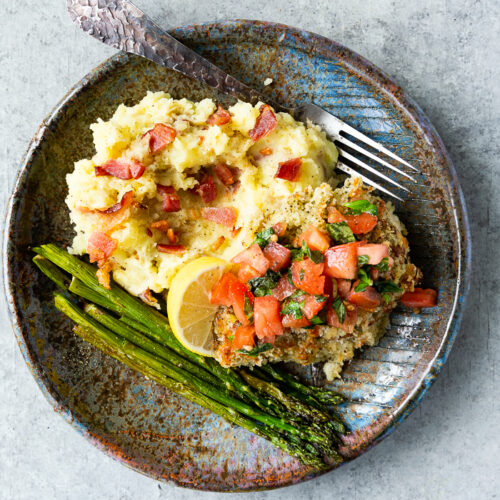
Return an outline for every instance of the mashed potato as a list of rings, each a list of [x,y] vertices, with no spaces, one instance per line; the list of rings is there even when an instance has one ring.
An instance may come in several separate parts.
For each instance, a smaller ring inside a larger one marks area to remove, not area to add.
[[[124,194],[132,190],[135,204],[130,218],[108,232],[118,244],[111,258],[114,279],[133,294],[138,295],[146,291],[161,292],[168,288],[173,277],[183,263],[206,254],[229,259],[251,243],[257,229],[263,225],[270,212],[279,213],[291,193],[306,193],[326,182],[334,186],[337,181],[333,173],[337,158],[337,150],[320,129],[312,125],[304,126],[287,113],[276,113],[277,125],[271,133],[256,142],[249,137],[259,115],[260,106],[239,102],[228,110],[231,116],[229,123],[222,125],[207,125],[207,120],[216,110],[216,104],[209,98],[196,103],[185,99],[177,100],[162,92],[150,93],[137,105],[130,107],[121,104],[109,121],[99,120],[91,126],[96,152],[93,158],[77,161],[73,172],[67,176],[69,193],[66,201],[77,233],[71,251],[76,254],[86,254],[91,234],[102,229],[104,216],[98,212],[119,202]],[[232,186],[225,186],[213,175],[217,188],[217,198],[208,205],[215,207],[234,207],[238,213],[234,229],[203,219],[199,212],[205,204],[195,192],[203,173],[212,173],[212,166],[224,163],[239,173],[239,182]],[[111,176],[96,176],[94,168],[118,158],[140,161],[145,167],[144,175],[136,179],[124,180]],[[147,133],[159,122],[175,129],[176,139],[159,153],[151,155]],[[157,243],[166,243],[164,233],[148,229],[153,221],[166,220],[178,239],[177,243],[186,247],[185,253],[174,254],[158,252]],[[274,178],[279,163],[296,158],[302,159],[301,177],[296,183]],[[156,185],[173,186],[179,195],[182,210],[166,214],[161,208],[162,198]]]

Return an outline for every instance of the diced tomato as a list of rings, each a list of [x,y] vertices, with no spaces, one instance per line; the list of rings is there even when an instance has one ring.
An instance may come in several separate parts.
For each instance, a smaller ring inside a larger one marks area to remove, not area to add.
[[[272,226],[272,227],[275,234],[279,237],[283,237],[285,234],[287,227],[287,223],[283,222],[279,222]]]
[[[87,252],[90,258],[90,262],[95,262],[104,261],[110,257],[117,248],[118,242],[114,239],[109,236],[105,233],[97,231],[92,233],[89,239],[87,247]]]
[[[322,263],[315,264],[312,260],[308,259],[303,259],[305,260],[293,262],[291,267],[292,271],[292,281],[296,287],[312,295],[320,295],[324,293],[325,283],[325,276],[322,276],[324,268],[324,264]]]
[[[277,125],[277,120],[275,115],[271,107],[267,104],[263,104],[260,109],[260,114],[256,121],[255,125],[253,129],[249,131],[249,137],[255,142],[271,133]]]
[[[345,219],[349,227],[354,234],[362,234],[370,232],[376,226],[378,221],[377,217],[371,214],[365,212],[359,215],[344,215]]]
[[[351,289],[352,284],[350,280],[344,279],[336,279],[337,285],[337,294],[340,298],[345,299],[346,299]]]
[[[157,184],[157,190],[163,198],[162,210],[166,212],[176,212],[181,210],[180,199],[176,191],[172,186],[168,186]]]
[[[270,264],[270,268],[274,271],[278,271],[285,267],[289,265],[290,261],[290,257],[291,253],[289,249],[280,244],[272,241],[267,244],[263,251],[263,253],[269,262]]]
[[[319,251],[323,254],[330,246],[330,238],[324,233],[318,229],[314,225],[310,225],[299,237],[299,244],[302,245],[302,242],[305,241],[307,245],[311,250],[315,250]]]
[[[247,285],[237,280],[230,284],[229,289],[229,299],[235,315],[240,323],[243,325],[249,325],[250,322],[245,313],[245,298],[246,296],[252,305],[254,302],[254,298],[252,293],[248,289]]]
[[[357,274],[358,261],[357,260],[357,250],[358,242],[334,246],[328,249],[324,254],[325,260],[325,274],[334,278],[351,279],[356,278]]]
[[[277,171],[274,177],[286,180],[291,182],[295,182],[299,180],[301,175],[301,167],[302,161],[300,158],[296,158],[283,162],[279,163]]]
[[[125,180],[136,179],[141,177],[144,174],[145,166],[137,160],[123,158],[115,160],[110,160],[100,166],[95,166],[95,176],[102,176],[109,175]]]
[[[291,295],[296,291],[296,287],[290,283],[287,276],[281,277],[276,286],[272,291],[272,295],[280,301],[282,301]]]
[[[371,279],[374,281],[376,281],[379,277],[380,273],[378,269],[375,267],[371,267],[369,270]]]
[[[195,190],[197,194],[201,197],[204,203],[209,203],[213,201],[217,196],[217,188],[215,184],[214,180],[212,176],[207,173],[202,179],[198,185]]]
[[[380,305],[381,301],[381,297],[379,293],[373,287],[369,286],[365,288],[362,292],[356,292],[355,287],[359,284],[359,280],[355,281],[351,290],[348,295],[347,300],[352,304],[354,304],[365,310],[371,311]]]
[[[281,322],[280,311],[280,303],[274,296],[264,296],[262,297],[256,297],[254,305],[254,320],[257,337],[260,339],[282,335],[283,333],[283,326]]]
[[[231,207],[204,207],[201,211],[201,215],[203,219],[218,223],[225,226],[229,228],[233,228],[235,223],[237,219],[237,212],[235,208]]]
[[[340,322],[336,311],[332,307],[329,302],[327,312],[327,323],[331,326],[341,329],[347,333],[353,333],[355,324],[356,324],[358,313],[357,307],[352,304],[347,304],[345,317],[343,323]]]
[[[232,170],[226,165],[221,163],[214,166],[213,169],[214,172],[220,181],[225,185],[230,185],[234,183],[235,179]]]
[[[368,265],[376,265],[380,263],[384,258],[389,257],[389,249],[387,245],[383,244],[371,244],[367,243],[369,244],[358,245],[357,249],[357,253],[358,257],[366,254],[369,258]]]
[[[209,116],[206,123],[209,125],[216,125],[220,126],[229,123],[231,120],[231,116],[229,112],[225,110],[222,106],[218,105],[216,112]]]
[[[343,214],[338,211],[333,205],[330,205],[327,209],[328,215],[328,219],[327,219],[329,223],[335,223],[343,222],[347,221]]]
[[[149,136],[149,146],[150,152],[154,154],[159,152],[166,148],[166,146],[173,142],[176,136],[176,130],[173,128],[161,123],[159,123],[154,126],[154,128],[145,133],[143,137]]]
[[[401,303],[406,306],[414,308],[420,308],[435,307],[437,304],[437,291],[432,289],[415,288],[413,292],[405,292],[401,298]]]
[[[327,297],[323,297],[325,300],[321,301],[316,296],[312,295],[307,295],[304,297],[300,297],[301,300],[304,300],[303,312],[307,319],[310,319],[316,315],[319,311],[323,309],[326,304],[326,298]]]
[[[260,275],[264,275],[269,268],[270,264],[259,245],[255,243],[245,250],[236,255],[231,261],[238,264],[248,264],[258,271]]]
[[[291,314],[287,314],[282,317],[282,323],[283,327],[288,328],[302,328],[310,325],[310,324],[309,320],[305,317],[300,317],[302,318],[297,319]]]
[[[236,329],[232,343],[233,350],[237,350],[245,348],[253,348],[255,345],[255,329],[254,325],[249,325],[245,326],[240,326]]]
[[[229,307],[231,304],[229,296],[229,289],[231,284],[237,281],[237,279],[235,275],[231,273],[224,273],[220,279],[212,289],[210,293],[210,303],[212,304],[223,305]]]
[[[261,273],[254,268],[250,265],[245,263],[240,265],[240,268],[238,272],[238,280],[244,283],[248,283],[249,280],[261,276]]]
[[[179,254],[184,253],[187,249],[184,245],[170,244],[165,244],[157,243],[156,247],[158,251],[162,253]]]

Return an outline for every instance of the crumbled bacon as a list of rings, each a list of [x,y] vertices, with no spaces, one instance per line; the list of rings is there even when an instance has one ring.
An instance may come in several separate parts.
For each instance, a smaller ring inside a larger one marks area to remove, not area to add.
[[[231,207],[206,207],[202,209],[201,215],[203,219],[218,223],[230,228],[233,228],[235,223],[237,219],[237,212],[235,208]]]
[[[217,251],[222,245],[225,241],[225,237],[224,236],[220,236],[210,245],[210,249],[213,251]]]
[[[301,166],[302,162],[300,158],[296,158],[283,162],[279,163],[278,169],[274,177],[294,182],[299,180],[301,173]]]
[[[220,181],[226,186],[231,185],[235,182],[235,178],[233,172],[226,164],[220,163],[213,167],[214,172]]]
[[[163,198],[162,209],[166,212],[176,212],[181,210],[180,199],[175,189],[171,186],[165,186],[157,183],[157,190]]]
[[[157,249],[159,252],[166,253],[183,253],[187,250],[185,246],[183,245],[175,245],[157,243]]]
[[[149,136],[149,144],[150,152],[154,154],[159,152],[166,148],[166,146],[173,142],[176,136],[176,130],[173,128],[161,123],[159,123],[154,126],[154,128],[145,133],[143,137]]]
[[[270,147],[267,147],[263,148],[259,151],[260,155],[264,156],[268,156],[272,154],[273,152],[273,151]]]
[[[87,252],[90,258],[90,262],[95,262],[106,261],[113,253],[117,247],[117,241],[105,233],[98,231],[92,233],[89,239],[87,247]]]
[[[230,122],[231,120],[231,116],[222,106],[218,105],[216,112],[211,115],[207,120],[207,124],[212,125],[218,125],[218,126],[226,124]]]
[[[154,305],[158,303],[158,300],[152,295],[151,290],[148,288],[138,296],[145,302],[150,305]]]
[[[81,211],[85,213],[90,213],[99,215],[99,225],[102,232],[110,232],[124,221],[130,217],[130,210],[134,203],[133,199],[134,191],[129,191],[124,194],[119,202],[106,209],[94,209],[80,208]]]
[[[137,179],[143,175],[145,168],[143,164],[138,161],[133,159],[122,158],[115,160],[110,160],[100,166],[95,166],[95,176],[105,176],[110,175],[124,180]]]
[[[207,173],[202,179],[199,184],[195,189],[196,193],[201,197],[204,203],[209,203],[213,201],[217,196],[217,188],[215,184],[214,180],[212,176]]]
[[[152,237],[153,235],[152,231],[148,228],[146,228],[146,232],[149,237]]]
[[[255,142],[271,133],[277,125],[277,120],[275,115],[272,109],[269,105],[263,104],[260,109],[260,114],[256,121],[253,129],[249,131],[249,137]]]
[[[170,225],[169,225],[168,221],[163,220],[152,222],[149,227],[152,229],[156,229],[162,232],[166,233],[169,229]]]
[[[109,290],[110,288],[110,272],[112,269],[112,263],[108,260],[97,263],[99,268],[96,274],[99,284]]]
[[[177,243],[179,238],[178,237],[175,233],[172,228],[169,228],[167,231],[167,236],[170,242],[170,243],[175,244]]]

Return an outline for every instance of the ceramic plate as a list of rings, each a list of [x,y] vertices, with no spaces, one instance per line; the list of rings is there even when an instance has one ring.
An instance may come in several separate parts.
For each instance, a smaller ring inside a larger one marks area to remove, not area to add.
[[[149,90],[170,92],[173,96],[196,100],[206,97],[220,97],[203,85],[137,57],[121,54],[112,58],[86,76],[53,111],[34,138],[21,169],[10,204],[6,227],[4,266],[6,290],[14,328],[23,356],[45,395],[60,414],[95,445],[127,465],[156,479],[172,481],[182,486],[206,490],[229,491],[274,488],[310,479],[318,474],[264,441],[158,386],[97,351],[71,333],[71,324],[54,309],[52,302],[53,285],[32,266],[30,246],[50,242],[66,246],[73,237],[64,200],[66,193],[65,175],[73,169],[73,161],[94,155],[89,127],[98,117],[108,119],[119,103],[134,104]],[[246,21],[230,21],[174,29],[171,34],[243,81],[289,107],[311,100],[366,134],[384,144],[423,171],[411,198],[396,209],[408,228],[414,262],[423,269],[426,285],[439,290],[439,306],[417,315],[398,309],[392,316],[392,325],[378,346],[361,351],[343,372],[343,379],[333,385],[351,398],[341,411],[353,431],[343,451],[352,460],[389,433],[415,408],[446,360],[456,334],[468,284],[470,240],[464,202],[454,170],[443,145],[432,125],[415,103],[379,69],[345,47],[317,35],[281,25]],[[262,86],[267,76],[273,79],[272,86]]]

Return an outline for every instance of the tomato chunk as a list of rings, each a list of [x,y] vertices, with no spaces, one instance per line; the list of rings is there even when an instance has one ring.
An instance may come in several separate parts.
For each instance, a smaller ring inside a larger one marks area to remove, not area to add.
[[[248,289],[247,285],[237,280],[230,284],[229,289],[229,299],[233,308],[234,313],[238,320],[243,325],[248,325],[251,323],[245,313],[245,296],[249,300],[250,304],[254,304],[254,298],[252,293]]]
[[[323,296],[321,298],[325,300],[319,300],[319,296],[309,295],[304,296],[306,297],[301,297],[302,300],[304,300],[303,312],[307,319],[310,319],[316,315],[325,307],[327,298]]]
[[[245,250],[236,255],[231,261],[238,264],[248,264],[259,272],[261,276],[264,275],[269,268],[270,264],[259,245],[255,243]]]
[[[195,190],[197,194],[201,197],[204,203],[209,203],[215,200],[217,196],[217,188],[215,184],[214,180],[212,176],[207,173],[202,179],[198,185]]]
[[[145,170],[145,166],[137,160],[124,158],[120,159],[107,161],[105,164],[95,167],[95,176],[104,176],[109,175],[125,180],[136,179],[141,177]]]
[[[233,349],[237,350],[245,348],[249,350],[255,346],[255,329],[254,325],[248,325],[246,326],[240,326],[236,329],[232,343]]]
[[[299,180],[301,175],[301,167],[302,161],[300,158],[296,158],[283,162],[279,163],[278,168],[274,177],[286,180],[291,182],[295,182]]]
[[[327,219],[329,223],[333,223],[346,222],[346,219],[342,213],[338,211],[338,209],[332,205],[330,205],[327,209],[328,215],[328,219]]]
[[[278,271],[285,267],[289,265],[290,261],[290,257],[291,253],[289,249],[280,244],[276,242],[271,242],[267,244],[263,251],[263,253],[268,260],[270,264],[270,268],[274,271]]]
[[[296,291],[296,287],[290,283],[287,276],[281,277],[276,286],[272,291],[272,295],[280,301],[282,301],[291,295]]]
[[[353,333],[356,322],[357,321],[358,311],[356,306],[352,304],[346,304],[346,311],[344,321],[343,323],[340,322],[337,313],[329,303],[327,311],[327,323],[331,326],[341,329],[347,333]]]
[[[145,133],[143,137],[149,136],[149,146],[150,152],[154,154],[159,152],[166,148],[167,146],[175,140],[176,134],[176,130],[173,128],[161,123],[159,123],[154,126],[154,128]]]
[[[162,210],[166,212],[176,212],[181,210],[180,199],[176,191],[172,186],[168,186],[157,184],[157,190],[163,198],[162,206]]]
[[[259,339],[272,338],[283,334],[283,326],[281,322],[280,311],[280,303],[274,296],[265,296],[263,297],[256,297],[254,305],[254,319],[256,334]]]
[[[216,112],[209,116],[206,123],[209,125],[216,125],[220,126],[229,123],[231,120],[231,116],[229,112],[225,110],[222,106],[218,105]]]
[[[292,281],[296,287],[312,295],[320,295],[324,293],[325,283],[325,276],[322,276],[324,268],[324,264],[322,263],[315,264],[311,259],[305,259],[304,260],[292,263]]]
[[[226,164],[221,163],[214,166],[213,169],[214,172],[220,181],[225,185],[230,185],[234,184],[235,180],[233,172]]]
[[[248,283],[248,281],[254,278],[260,277],[261,275],[262,274],[250,265],[245,263],[240,265],[240,268],[238,272],[238,280],[244,283]]]
[[[282,317],[282,323],[283,327],[288,328],[302,328],[310,325],[310,321],[305,317],[300,317],[302,318],[297,319],[291,314],[287,314]]]
[[[415,288],[413,292],[405,292],[401,298],[401,303],[406,306],[415,308],[419,308],[434,307],[437,305],[437,291],[432,289]]]
[[[255,142],[271,133],[277,125],[277,120],[275,115],[271,107],[267,104],[263,104],[260,109],[260,114],[256,121],[255,125],[253,129],[249,131],[249,137]]]
[[[272,227],[275,234],[279,237],[283,237],[285,234],[287,227],[287,223],[283,222],[279,222],[272,226]]]
[[[176,254],[180,254],[184,253],[187,249],[184,245],[172,244],[165,244],[157,243],[156,247],[159,252],[164,253]]]
[[[223,305],[228,307],[232,305],[231,304],[229,296],[229,289],[232,283],[236,282],[237,280],[236,276],[231,273],[224,273],[220,279],[212,289],[210,293],[210,304]]]
[[[118,242],[114,239],[109,236],[105,233],[97,231],[92,233],[89,239],[87,246],[87,252],[90,258],[90,262],[95,262],[104,261],[110,257],[116,249]]]
[[[377,217],[371,214],[365,212],[359,215],[345,215],[344,217],[349,227],[354,234],[362,234],[370,232],[376,226],[378,221]]]
[[[204,207],[201,211],[201,215],[203,219],[218,223],[225,226],[229,228],[233,228],[235,223],[237,219],[237,212],[235,208],[231,207]]]
[[[355,289],[359,282],[359,280],[355,281],[351,290],[348,295],[347,300],[352,304],[354,304],[365,310],[371,311],[380,305],[381,301],[381,297],[379,293],[373,287],[369,286],[365,288],[362,292],[356,292]]]
[[[325,259],[325,273],[329,276],[336,278],[349,279],[355,279],[357,275],[357,269],[358,265],[357,256],[357,242],[354,242],[332,247],[327,250],[324,255]]]
[[[344,279],[337,279],[337,294],[340,298],[345,299],[346,299],[351,289],[352,284],[350,280]]]
[[[358,257],[366,254],[369,258],[368,265],[376,265],[380,263],[384,258],[389,258],[389,249],[387,245],[383,244],[365,244],[357,246],[357,253]]]
[[[324,253],[330,246],[330,239],[328,236],[313,225],[310,225],[299,237],[299,242],[301,246],[303,241],[305,241],[308,247],[312,250],[321,251],[319,252]]]

